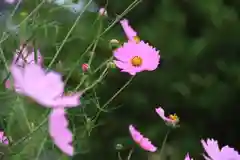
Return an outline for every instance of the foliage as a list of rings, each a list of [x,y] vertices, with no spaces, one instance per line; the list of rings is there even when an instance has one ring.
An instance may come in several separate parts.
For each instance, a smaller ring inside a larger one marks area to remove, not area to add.
[[[100,7],[107,5],[108,17],[99,16],[99,14],[83,10],[78,13],[73,13],[68,10],[53,4],[38,0],[23,0],[13,17],[6,11],[4,20],[0,19],[0,24],[1,37],[0,41],[1,51],[1,78],[3,82],[8,72],[8,68],[15,50],[19,47],[20,43],[28,41],[41,50],[44,57],[45,66],[62,73],[70,92],[78,87],[77,91],[89,88],[82,98],[82,106],[68,111],[71,122],[71,127],[74,131],[77,154],[73,159],[116,159],[119,151],[124,158],[135,145],[131,140],[127,128],[132,123],[141,126],[140,130],[160,147],[167,129],[154,111],[154,108],[161,105],[169,112],[176,112],[180,118],[180,128],[171,131],[166,147],[166,157],[168,153],[172,159],[183,159],[186,152],[190,152],[193,157],[199,158],[200,146],[199,140],[202,138],[211,137],[218,139],[221,143],[239,147],[238,140],[239,130],[236,126],[238,121],[238,95],[240,87],[238,56],[240,49],[238,43],[240,39],[239,2],[232,0],[197,1],[179,0],[143,1],[113,0],[108,2],[96,0]],[[4,83],[2,83],[0,97],[2,109],[0,115],[2,127],[13,143],[8,149],[4,148],[4,153],[11,153],[12,159],[47,159],[51,157],[57,157],[51,159],[70,159],[57,150],[48,137],[46,117],[49,111],[22,97],[18,96],[4,88]],[[108,100],[132,77],[113,68],[107,69],[107,74],[102,74],[112,56],[112,51],[108,44],[111,39],[117,39],[122,42],[127,41],[118,21],[124,16],[128,18],[133,27],[137,30],[141,38],[149,42],[161,50],[161,61],[160,66],[156,71],[139,73],[132,81],[130,85],[108,104]],[[131,159],[145,159],[156,156],[145,153],[136,147]],[[86,73],[81,71],[81,64],[87,63],[93,55],[93,60],[90,66],[90,71]],[[21,24],[11,28],[6,28],[10,24]],[[5,62],[2,55],[4,54]]]

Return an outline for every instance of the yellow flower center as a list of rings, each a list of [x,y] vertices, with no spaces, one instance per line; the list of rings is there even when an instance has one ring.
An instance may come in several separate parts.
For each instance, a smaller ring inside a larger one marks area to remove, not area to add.
[[[131,60],[131,64],[135,67],[140,67],[142,65],[142,61],[143,61],[141,57],[137,56],[133,57]]]
[[[179,119],[177,115],[175,114],[172,115],[171,113],[169,116],[170,119],[174,121],[178,121]]]
[[[137,44],[138,43],[140,42],[140,38],[137,36],[136,36],[133,38]]]

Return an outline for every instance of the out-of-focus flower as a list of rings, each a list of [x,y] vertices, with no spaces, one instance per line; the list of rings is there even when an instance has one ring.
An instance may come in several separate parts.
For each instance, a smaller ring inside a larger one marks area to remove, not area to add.
[[[83,63],[85,64],[82,64],[82,70],[83,72],[87,72],[89,69],[89,65],[87,63]]]
[[[122,26],[125,33],[129,40],[134,42],[136,43],[140,43],[140,39],[137,35],[137,32],[135,31],[134,30],[129,24],[128,20],[126,19],[124,19],[120,21],[121,26]]]
[[[18,1],[22,1],[20,0],[5,0],[6,3],[12,4]]]
[[[27,96],[34,100],[38,103],[46,107],[52,108],[61,107],[75,107],[79,105],[80,105],[80,98],[81,94],[80,93],[76,93],[68,96],[64,95],[64,83],[60,74],[56,72],[52,71],[50,71],[46,72],[42,67],[36,64],[28,64],[23,67],[24,68],[18,66],[14,64],[12,64],[10,69],[13,79],[15,91],[20,94]]]
[[[136,75],[136,73],[144,71],[151,71],[155,70],[158,66],[160,59],[159,51],[158,51],[154,48],[148,44],[142,41],[138,43],[132,42],[134,41],[130,41],[126,43],[125,42],[123,46],[119,48],[114,51],[114,56],[117,60],[114,61],[117,67],[121,69],[121,72],[127,72],[132,75]]]
[[[22,67],[26,64],[31,64],[35,63],[41,65],[42,65],[43,61],[43,58],[39,50],[37,50],[37,53],[35,53],[33,48],[28,48],[30,47],[26,46],[21,45],[20,47],[21,48],[17,50],[15,55],[14,56],[12,64],[13,63],[14,63]]]
[[[190,158],[189,154],[187,152],[187,156],[186,154],[185,160],[192,160],[194,159]]]
[[[12,85],[9,79],[8,78],[5,82],[5,88],[10,89],[12,88]]]
[[[68,121],[66,117],[65,116],[65,112],[63,108],[54,108],[50,114],[49,119],[49,132],[55,144],[65,153],[73,157],[74,149],[71,143],[72,143],[73,137],[72,133],[68,128]]]
[[[207,160],[240,160],[240,156],[238,152],[232,148],[228,146],[225,146],[220,149],[217,141],[212,139],[207,139],[207,141],[201,140],[201,142],[205,151],[206,151],[207,155],[204,155],[204,158]]]
[[[99,10],[99,14],[102,16],[107,16],[107,12],[105,8],[100,8]]]
[[[133,127],[133,125],[130,125],[129,128],[130,133],[134,141],[143,149],[147,151],[154,152],[157,150],[157,147],[154,146],[149,139],[144,137],[140,132]]]
[[[4,137],[4,132],[2,131],[0,131],[0,139],[1,143],[5,144],[6,145],[10,144],[9,143],[9,141],[7,137],[5,135]]]
[[[167,117],[166,118],[165,113],[163,109],[164,108],[159,107],[154,110],[157,112],[157,113],[166,123],[171,125],[175,127],[178,122],[179,122],[179,119],[177,115],[175,114],[171,114]]]

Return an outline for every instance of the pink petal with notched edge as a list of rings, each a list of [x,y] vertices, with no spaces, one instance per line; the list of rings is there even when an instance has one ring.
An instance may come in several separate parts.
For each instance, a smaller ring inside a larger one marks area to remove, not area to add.
[[[125,33],[129,40],[134,41],[134,37],[137,36],[137,32],[133,30],[133,29],[129,24],[128,20],[126,19],[124,19],[120,21],[121,26],[122,26]]]
[[[49,117],[49,132],[54,142],[59,148],[61,150],[68,155],[73,156],[74,152],[74,149],[71,143],[72,143],[73,136],[71,132],[68,128],[68,121],[65,116],[65,112],[63,108],[56,108],[58,109],[53,109]]]
[[[154,152],[157,150],[157,147],[154,146],[149,139],[144,137],[141,133],[134,128],[133,125],[130,125],[129,128],[130,133],[134,141],[142,148],[147,151]]]
[[[217,141],[212,139],[207,139],[206,141],[202,140],[201,141],[202,144],[205,151],[206,151],[207,155],[203,155],[206,160],[229,160],[231,159],[236,160],[240,160],[240,156],[238,152],[234,150],[234,149],[227,146],[225,146],[220,150],[219,146]]]
[[[201,142],[203,146],[203,147],[210,158],[215,159],[221,158],[219,156],[220,150],[218,144],[218,142],[212,139],[207,139],[206,143],[204,140],[201,140]],[[205,159],[209,158],[206,156],[205,156],[204,155]]]

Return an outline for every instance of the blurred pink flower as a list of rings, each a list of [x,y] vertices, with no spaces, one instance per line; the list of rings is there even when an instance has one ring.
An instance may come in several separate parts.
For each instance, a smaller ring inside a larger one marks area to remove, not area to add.
[[[65,113],[64,108],[54,108],[56,109],[52,109],[52,110],[49,117],[49,132],[54,142],[62,151],[68,155],[72,156],[74,152],[74,149],[72,145],[73,136],[71,131],[68,128],[68,121],[66,117],[65,118]]]
[[[170,124],[174,126],[179,122],[179,119],[177,115],[175,114],[172,115],[172,114],[167,117],[166,118],[165,113],[163,109],[164,108],[159,107],[155,109],[155,110],[160,117],[168,124]]]
[[[8,139],[5,135],[4,137],[4,132],[2,131],[0,131],[0,139],[1,143],[2,143],[6,145],[10,144],[9,143]]]
[[[38,103],[46,107],[54,108],[59,107],[75,107],[79,105],[80,105],[80,99],[79,101],[81,95],[80,93],[76,93],[68,96],[64,95],[64,83],[60,74],[56,72],[52,71],[47,72],[40,66],[36,64],[28,64],[23,67],[24,68],[18,66],[14,64],[12,64],[10,69],[13,79],[15,91],[20,94],[27,96],[34,100]]]
[[[126,43],[125,42],[123,46],[119,48],[114,51],[114,56],[117,60],[114,61],[115,65],[122,70],[120,71],[123,72],[127,72],[131,75],[136,75],[136,73],[144,71],[151,71],[155,70],[158,66],[160,59],[159,51],[158,51],[154,48],[148,44],[142,41],[138,42],[140,43],[136,43],[134,42],[130,41]]]
[[[102,16],[107,16],[107,12],[105,8],[100,8],[99,10],[99,14]]]
[[[8,78],[5,82],[5,88],[10,89],[12,88],[12,85],[10,80]]]
[[[13,63],[14,63],[18,65],[23,67],[26,64],[31,64],[35,63],[41,65],[43,64],[43,58],[39,50],[38,49],[36,55],[35,54],[33,50],[33,49],[32,47],[32,51],[28,51],[28,47],[26,45],[23,49],[23,44],[22,46],[21,44],[20,49],[17,50],[14,56],[12,64]],[[36,63],[35,60],[35,56],[38,56],[36,58]],[[21,51],[21,55],[20,53]]]
[[[189,154],[187,152],[187,156],[186,154],[185,160],[192,160],[194,159],[190,158]]]
[[[207,141],[201,140],[202,145],[208,156],[204,155],[204,158],[207,160],[240,160],[240,156],[238,152],[234,150],[235,149],[228,146],[225,146],[220,149],[217,141],[212,139],[207,139]]]
[[[149,139],[144,137],[141,133],[134,128],[133,125],[130,125],[129,128],[130,133],[134,141],[143,149],[147,151],[154,152],[157,150],[157,147],[154,146]]]
[[[125,33],[129,40],[134,42],[138,43],[140,42],[140,38],[137,36],[137,32],[133,30],[133,29],[129,24],[128,20],[126,19],[124,19],[120,21],[121,26],[122,26]]]
[[[5,0],[6,3],[12,4],[16,2],[17,1],[19,0]]]

